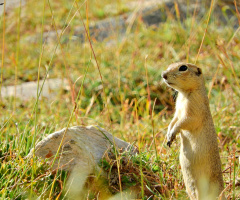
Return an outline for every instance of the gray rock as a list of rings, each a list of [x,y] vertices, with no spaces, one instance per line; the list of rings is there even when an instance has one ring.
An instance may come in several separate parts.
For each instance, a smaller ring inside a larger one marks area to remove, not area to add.
[[[43,159],[48,158],[52,161],[55,157],[58,151],[58,155],[53,165],[53,169],[60,168],[69,171],[76,170],[81,173],[88,174],[93,173],[104,154],[114,143],[116,148],[126,150],[132,147],[129,143],[115,137],[104,129],[97,126],[90,126],[84,127],[80,126],[76,126],[67,129],[63,129],[57,132],[51,134],[37,144],[35,148],[35,155]],[[136,152],[136,147],[130,150],[132,153]],[[28,157],[33,155],[33,148],[28,156]]]
[[[38,85],[37,81],[33,81],[35,82],[30,82],[22,83],[21,85],[11,86],[3,86],[1,89],[1,97],[5,98],[8,97],[16,97],[22,100],[28,100],[32,98],[36,98],[37,96],[37,85]],[[68,86],[68,81],[64,79],[63,80],[61,79],[55,78],[57,79],[47,79],[45,82],[42,80],[39,81],[39,89],[42,87],[41,95],[40,96],[40,100],[43,96],[45,98],[52,99],[54,98],[59,90],[59,88],[66,88],[66,90],[69,85]]]
[[[139,1],[131,2],[129,4],[129,10],[137,10],[115,17],[113,17],[98,21],[90,24],[89,28],[90,38],[98,41],[102,41],[106,39],[111,40],[112,36],[120,38],[124,37],[127,29],[130,24],[132,24],[131,19],[136,19],[137,16],[140,16],[145,24],[149,26],[154,25],[156,26],[168,19],[170,12],[174,18],[176,15],[176,2],[180,13],[180,21],[184,20],[187,16],[192,16],[196,8],[196,15],[197,19],[201,19],[209,10],[209,5],[208,1],[203,0],[196,4],[192,2],[188,4],[183,0],[179,0],[175,1],[171,0],[144,0],[139,3]],[[216,2],[213,11],[212,16],[226,24],[230,23],[235,29],[238,28],[238,21],[233,3],[228,3],[233,0],[220,0]],[[83,26],[78,26],[80,27],[75,27],[70,35],[69,29],[61,38],[61,43],[66,43],[70,41],[80,43],[84,42],[86,38],[86,34],[85,30]],[[43,34],[44,41],[48,43],[57,41],[57,36],[55,31],[51,31]],[[40,35],[36,35],[25,38],[25,42],[35,43],[39,41],[41,36]],[[223,14],[222,7],[225,6],[229,6]],[[58,29],[58,36],[62,32]]]
[[[71,172],[68,178],[66,186],[66,195],[68,199],[87,199],[88,194],[86,191],[85,185],[88,179],[89,175],[96,174],[100,173],[105,176],[104,171],[99,168],[98,164],[100,160],[110,147],[115,146],[118,151],[120,149],[125,150],[129,150],[130,153],[134,154],[138,151],[134,146],[134,148],[128,143],[122,140],[115,137],[104,129],[97,126],[89,126],[85,127],[81,126],[77,126],[66,129],[63,129],[49,135],[35,146],[35,156],[45,159],[49,159],[49,163],[52,164],[52,169],[62,169]],[[124,192],[124,199],[135,199],[132,192]],[[27,157],[30,158],[33,156],[33,148]],[[116,195],[109,199],[123,199]]]

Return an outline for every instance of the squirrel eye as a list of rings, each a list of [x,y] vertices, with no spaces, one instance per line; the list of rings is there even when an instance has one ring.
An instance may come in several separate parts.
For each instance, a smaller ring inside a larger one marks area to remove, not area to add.
[[[182,65],[179,69],[179,71],[185,71],[189,68],[185,65]]]

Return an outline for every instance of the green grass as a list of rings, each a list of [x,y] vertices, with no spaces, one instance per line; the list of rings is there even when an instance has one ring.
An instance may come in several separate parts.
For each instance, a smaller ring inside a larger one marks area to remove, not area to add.
[[[140,155],[130,158],[120,154],[121,159],[129,159],[140,171],[132,182],[123,174],[123,188],[127,187],[138,186],[137,191],[145,191],[146,180],[141,171],[147,170],[160,178],[155,180],[160,183],[166,193],[164,199],[169,199],[167,195],[179,199],[186,199],[185,189],[180,170],[178,158],[179,150],[179,140],[170,149],[166,146],[165,135],[174,112],[174,103],[171,91],[162,83],[161,73],[171,62],[182,61],[195,62],[205,32],[207,15],[200,21],[192,23],[194,18],[190,16],[182,22],[171,18],[157,27],[147,27],[142,23],[141,18],[136,18],[136,25],[123,40],[119,40],[116,33],[115,43],[109,46],[104,42],[93,41],[92,45],[100,68],[100,74],[93,56],[93,52],[87,40],[84,44],[76,43],[64,43],[54,52],[57,42],[42,44],[40,40],[38,44],[28,43],[24,38],[54,29],[52,18],[54,18],[55,27],[62,30],[77,10],[76,6],[72,2],[60,0],[50,2],[46,1],[31,1],[21,9],[21,21],[19,17],[19,9],[14,10],[1,19],[0,30],[0,45],[5,44],[5,49],[1,48],[1,56],[4,51],[4,58],[1,73],[3,80],[2,85],[13,85],[28,81],[43,79],[46,75],[51,78],[56,77],[69,79],[75,86],[75,91],[62,89],[52,102],[45,99],[39,100],[37,105],[35,98],[24,102],[14,97],[0,100],[0,199],[22,199],[39,197],[43,199],[64,199],[67,188],[66,182],[69,176],[67,172],[52,172],[45,161],[26,159],[25,157],[37,142],[49,134],[66,126],[98,124],[120,138],[131,143],[135,143],[140,149]],[[229,198],[238,199],[240,192],[239,186],[235,186],[234,180],[240,177],[240,167],[239,158],[240,144],[239,130],[240,118],[240,87],[240,33],[233,29],[230,21],[219,29],[220,21],[211,18],[197,62],[205,74],[207,91],[210,91],[210,105],[219,141],[220,152],[222,159],[226,192]],[[106,0],[104,2],[94,1],[89,2],[87,11],[85,3],[80,9],[82,16],[92,22],[111,16],[115,16],[128,11],[125,1],[114,2]],[[102,182],[97,179],[89,181],[93,187],[87,187],[90,192],[89,199],[95,199],[104,184],[108,189],[109,179]],[[83,25],[78,12],[70,24],[70,28]],[[75,103],[78,107],[69,122]],[[106,189],[106,196],[116,192]],[[78,101],[76,95],[83,86]],[[160,198],[159,194],[155,192],[155,199]],[[107,160],[104,165],[111,167]],[[83,76],[87,76],[82,86]],[[51,16],[50,5],[54,15]],[[78,2],[79,6],[84,2]],[[147,89],[148,84],[150,93]]]

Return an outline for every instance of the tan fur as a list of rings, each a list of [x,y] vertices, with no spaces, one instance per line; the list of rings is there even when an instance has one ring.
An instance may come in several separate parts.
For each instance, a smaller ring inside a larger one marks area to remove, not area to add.
[[[162,75],[167,85],[178,91],[178,95],[176,105],[176,111],[174,117],[169,125],[167,134],[168,144],[170,146],[177,133],[180,133],[181,140],[180,161],[184,180],[188,194],[191,200],[216,200],[223,189],[223,181],[221,168],[221,164],[218,147],[217,138],[209,106],[209,103],[205,88],[204,80],[201,69],[192,64],[186,63],[175,63],[170,65],[166,71],[164,71]],[[188,67],[186,71],[179,71],[179,68],[184,65]]]

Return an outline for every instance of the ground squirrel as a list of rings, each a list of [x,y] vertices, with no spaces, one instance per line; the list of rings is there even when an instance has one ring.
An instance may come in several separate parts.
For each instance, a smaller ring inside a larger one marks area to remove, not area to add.
[[[167,140],[167,144],[169,147],[175,138],[176,134],[180,132],[181,141],[180,158],[180,162],[184,180],[188,194],[192,200],[216,200],[224,188],[219,151],[218,146],[217,138],[212,117],[210,111],[208,98],[206,92],[202,70],[193,64],[185,63],[174,63],[169,66],[167,70],[162,73],[162,76],[166,84],[170,87],[178,91],[178,95],[176,103],[176,109],[174,117],[168,127]]]

